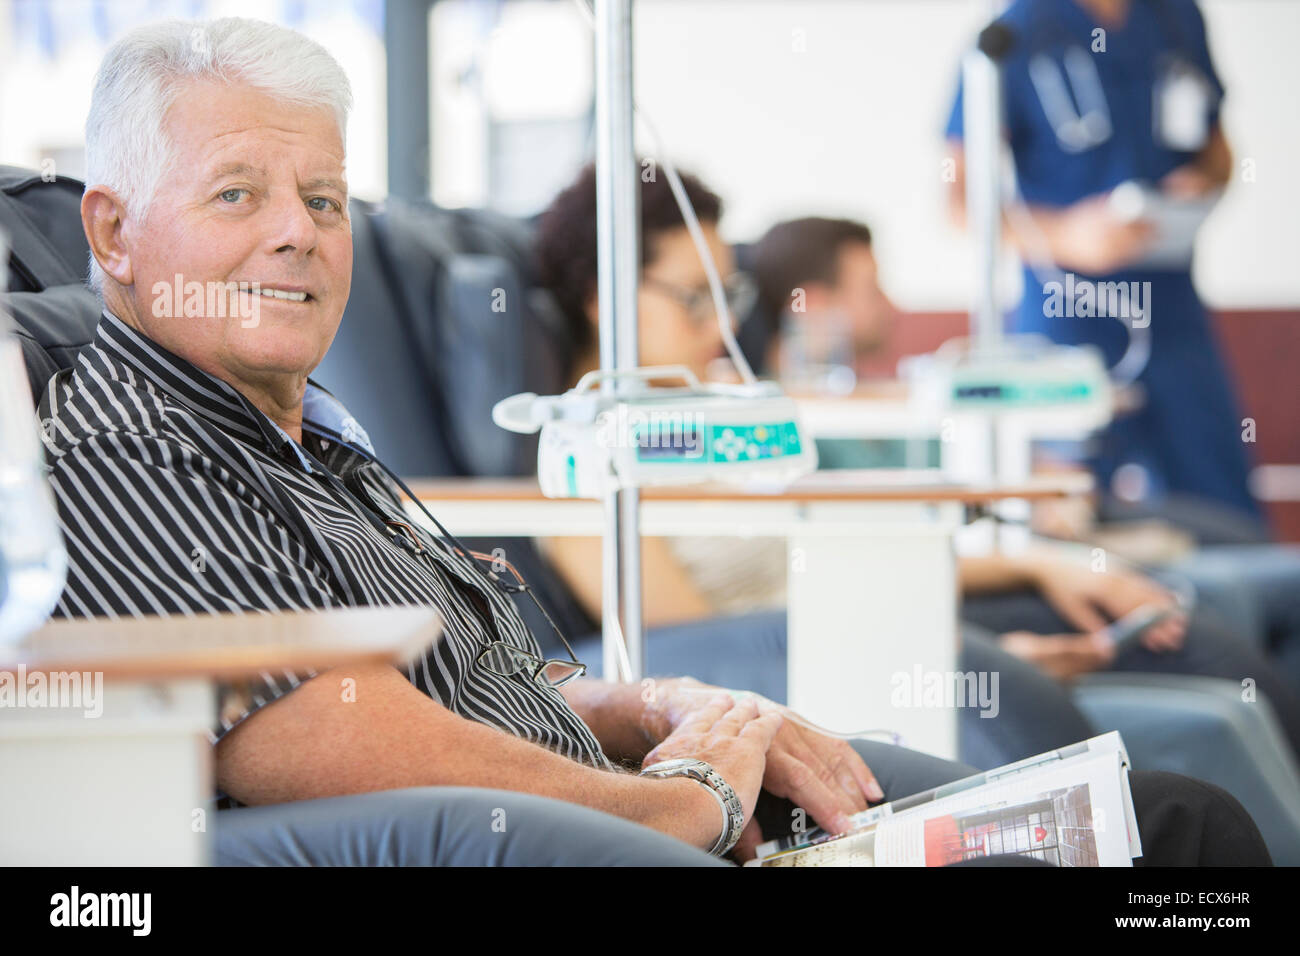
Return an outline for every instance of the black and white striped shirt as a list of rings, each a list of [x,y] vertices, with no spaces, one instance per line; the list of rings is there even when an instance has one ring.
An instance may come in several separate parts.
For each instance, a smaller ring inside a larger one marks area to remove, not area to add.
[[[490,584],[470,561],[445,549],[422,528],[416,529],[424,554],[382,526],[386,520],[406,521],[397,487],[371,458],[318,433],[342,435],[351,445],[370,452],[368,437],[337,400],[311,383],[304,399],[302,445],[298,444],[234,388],[178,357],[106,312],[76,366],[53,379],[41,407],[48,464],[68,553],[68,579],[55,615],[73,617],[256,611],[406,604],[433,605],[445,619],[444,639],[408,669],[411,682],[455,714],[491,725],[585,763],[609,767],[594,736],[559,693],[520,674],[502,678],[475,662],[482,648],[497,638],[541,656],[510,597]],[[234,726],[314,674],[262,673],[260,680],[223,687],[222,710],[210,735],[214,743]],[[341,481],[349,495],[321,474],[321,463]],[[382,519],[378,525],[363,512],[366,506]]]

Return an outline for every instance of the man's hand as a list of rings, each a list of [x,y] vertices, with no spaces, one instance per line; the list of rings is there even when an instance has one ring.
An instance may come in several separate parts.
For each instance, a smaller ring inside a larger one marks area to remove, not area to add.
[[[697,708],[689,711],[674,730],[645,756],[643,766],[678,758],[695,758],[709,763],[735,791],[744,806],[746,822],[751,820],[764,777],[765,758],[783,722],[781,715],[773,711],[760,715],[758,704],[752,700],[735,701],[729,694],[722,692],[697,699]]]
[[[1151,606],[1172,611],[1178,610],[1174,597],[1157,583],[1139,574],[1128,572],[1097,572],[1065,562],[1048,560],[1036,564],[1033,571],[1034,582],[1045,600],[1068,622],[1083,632],[1092,633],[1104,630],[1110,623],[1143,606]],[[1139,638],[1145,647],[1155,652],[1175,651],[1181,647],[1186,633],[1186,617],[1180,611],[1148,628]]]
[[[834,833],[843,832],[851,826],[847,816],[865,809],[868,803],[884,800],[883,792],[871,771],[850,744],[843,740],[826,736],[802,726],[790,711],[764,700],[760,709],[765,713],[788,715],[795,719],[784,719],[767,752],[762,788],[779,797],[787,798],[806,811],[816,824]],[[648,706],[644,724],[652,739],[672,731],[717,690],[688,678],[659,682],[655,701]],[[754,842],[755,833],[747,830],[744,844]]]

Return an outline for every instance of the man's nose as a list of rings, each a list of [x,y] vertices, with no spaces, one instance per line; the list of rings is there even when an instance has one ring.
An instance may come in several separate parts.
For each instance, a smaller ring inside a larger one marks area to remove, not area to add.
[[[306,256],[314,251],[317,241],[317,228],[314,220],[301,197],[295,191],[285,190],[275,197],[267,208],[269,245],[277,252],[294,253]]]

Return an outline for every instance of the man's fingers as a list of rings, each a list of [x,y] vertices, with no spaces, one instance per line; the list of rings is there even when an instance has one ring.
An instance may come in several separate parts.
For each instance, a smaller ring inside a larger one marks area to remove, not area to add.
[[[798,726],[793,724],[773,743],[773,750],[791,758],[806,767],[817,776],[838,801],[842,812],[850,814],[866,809],[866,800],[852,775],[839,773],[840,768],[832,765],[839,762],[826,759],[832,756],[815,740]]]
[[[769,712],[748,721],[739,729],[739,735],[749,738],[754,737],[766,755],[783,723],[783,716],[776,712]]]
[[[853,747],[848,745],[844,761],[844,765],[868,800],[874,803],[884,801],[884,796],[883,788],[879,783],[873,772]]]
[[[805,727],[793,726],[791,730],[797,730],[799,740],[818,763],[812,766],[821,766],[824,779],[834,783],[847,797],[849,811],[855,813],[865,809],[869,801],[878,801],[883,798],[883,794],[870,771],[853,748],[845,741],[824,735]]]
[[[810,767],[788,754],[780,751],[769,752],[764,783],[765,789],[777,796],[786,798],[805,810],[818,825],[834,833],[842,833],[852,825],[841,806],[840,795],[827,786]]]
[[[729,694],[721,693],[709,699],[698,709],[690,712],[674,730],[674,734],[704,733],[708,731],[730,710],[734,707],[735,701]]]
[[[754,721],[758,714],[758,705],[751,697],[733,701],[733,706],[720,715],[711,728],[716,732],[732,735],[738,735],[747,723]]]

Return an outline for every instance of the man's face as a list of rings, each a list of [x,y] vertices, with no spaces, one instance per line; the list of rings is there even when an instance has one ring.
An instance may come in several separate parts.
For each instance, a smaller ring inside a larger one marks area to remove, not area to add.
[[[166,348],[231,384],[264,383],[290,375],[305,376],[320,363],[337,330],[350,289],[352,245],[344,170],[344,148],[335,114],[327,109],[307,110],[287,105],[249,87],[200,82],[181,90],[164,121],[177,161],[164,177],[143,221],[127,221],[123,235],[131,257],[133,310],[145,333]],[[198,315],[174,314],[176,275],[192,293],[196,282],[206,289],[221,283],[241,283],[289,293],[287,298],[240,290],[227,306]]]
[[[876,261],[870,245],[860,242],[848,242],[841,247],[837,257],[836,279],[830,291],[828,306],[845,316],[852,332],[856,349],[862,351],[879,348],[889,339],[896,315],[896,309],[879,285]]]

